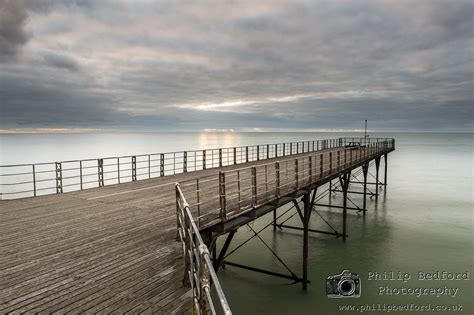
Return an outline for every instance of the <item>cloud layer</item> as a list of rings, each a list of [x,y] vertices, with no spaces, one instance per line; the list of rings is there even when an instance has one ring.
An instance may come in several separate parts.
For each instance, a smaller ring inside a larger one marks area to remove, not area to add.
[[[97,128],[153,130],[249,129],[256,128],[279,129],[346,129],[359,128],[363,119],[369,119],[373,128],[381,130],[416,130],[471,131],[473,126],[473,26],[474,6],[472,1],[401,0],[345,1],[195,1],[191,2],[119,1],[46,1],[0,0],[0,97],[3,128]]]

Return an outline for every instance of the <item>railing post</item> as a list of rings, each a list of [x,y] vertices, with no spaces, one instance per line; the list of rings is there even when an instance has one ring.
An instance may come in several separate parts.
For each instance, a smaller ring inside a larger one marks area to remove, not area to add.
[[[283,154],[281,155],[286,156],[286,143],[283,143]]]
[[[313,139],[312,144],[312,152],[316,151],[315,150],[315,142]]]
[[[297,154],[301,153],[299,151],[299,142],[296,142],[297,148]]]
[[[136,165],[136,156],[132,156],[132,181],[136,181],[137,180]]]
[[[183,171],[184,173],[187,172],[187,153],[185,150],[183,153]]]
[[[297,157],[294,161],[295,164],[294,167],[295,176],[296,188],[300,187],[299,186],[299,172],[298,161]]]
[[[36,165],[32,164],[32,168],[33,184],[33,189],[34,195],[36,198],[37,193],[36,188],[36,177],[35,166]]]
[[[148,155],[148,174],[150,180],[151,177],[151,157],[149,153]]]
[[[341,164],[340,152],[338,149],[337,154],[337,168],[339,171],[341,167],[340,163]]]
[[[98,183],[99,187],[105,186],[104,185],[103,168],[103,159],[97,159],[98,165]]]
[[[233,149],[233,155],[234,165],[238,164],[237,163],[237,149],[235,146]]]
[[[200,310],[199,310],[201,314],[212,314],[208,304],[206,294],[206,288],[208,289],[210,288],[209,273],[205,258],[205,255],[210,255],[207,246],[202,243],[199,247],[200,266],[199,271],[199,284],[200,284],[199,288],[200,292],[199,299]]]
[[[277,158],[278,156],[278,144],[275,144],[275,152],[274,157]]]
[[[275,197],[279,198],[280,196],[280,164],[279,162],[275,162]]]
[[[204,171],[206,168],[206,150],[203,150],[203,165],[202,167]]]
[[[62,180],[62,166],[61,162],[55,162],[56,176],[56,188],[57,194],[62,193],[63,193]]]
[[[249,151],[248,146],[245,147],[246,155],[246,163],[250,162],[249,161]]]
[[[329,172],[331,175],[333,167],[332,166],[332,159],[333,161],[332,155],[333,155],[332,153],[334,152],[329,152]]]
[[[79,161],[80,178],[80,189],[82,192],[83,188],[83,175],[82,160]],[[120,184],[120,175],[118,175],[119,181]]]
[[[257,161],[261,160],[260,159],[260,147],[261,146],[257,145]]]
[[[312,175],[313,177],[312,166],[313,165],[312,160],[313,156],[309,155],[311,156],[308,156],[308,160],[309,174],[309,183],[312,183],[313,180]]]
[[[223,172],[219,172],[219,186],[220,206],[220,212],[221,220],[225,221],[226,219],[226,197],[225,178],[225,173]]]
[[[293,153],[293,144],[294,143],[290,142],[290,155],[294,154]]]
[[[165,168],[164,154],[162,154],[164,153],[160,154],[160,177],[163,177],[165,172],[164,168]]]
[[[324,177],[323,176],[324,169],[324,165],[323,162],[324,164],[323,156],[325,155],[321,154],[320,155],[320,178]]]
[[[267,146],[267,150],[266,154],[267,152],[266,159],[269,159],[270,155],[269,153],[270,149],[270,145],[268,143]]]
[[[197,204],[198,222],[198,227],[200,227],[201,217],[200,197],[200,185],[199,178],[196,178],[196,190]]]
[[[220,147],[218,152],[219,158],[219,167],[222,167],[222,150]]]
[[[255,207],[256,207],[257,203],[257,175],[256,168],[254,165],[252,168],[251,166],[251,171],[252,189],[252,206]]]

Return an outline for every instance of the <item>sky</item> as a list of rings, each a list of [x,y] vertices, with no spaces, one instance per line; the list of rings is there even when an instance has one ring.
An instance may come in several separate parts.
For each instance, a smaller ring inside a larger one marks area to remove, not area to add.
[[[406,0],[237,1],[61,0],[0,0],[0,80],[1,130],[13,132],[24,130],[77,130],[198,131],[202,130],[281,131],[351,130],[363,128],[365,118],[369,121],[370,129],[380,131],[413,131],[472,132],[474,100],[473,57],[474,1]]]

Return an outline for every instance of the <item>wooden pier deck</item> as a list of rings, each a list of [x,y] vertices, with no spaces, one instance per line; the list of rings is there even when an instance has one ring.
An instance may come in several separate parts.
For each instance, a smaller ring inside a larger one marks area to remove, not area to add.
[[[147,313],[162,314],[183,313],[192,307],[191,291],[182,285],[183,273],[182,249],[180,243],[176,242],[176,206],[175,183],[188,181],[195,178],[217,175],[221,172],[256,165],[272,163],[279,160],[307,156],[309,152],[289,156],[203,170],[62,194],[0,201],[0,313],[38,313],[42,314],[59,313]],[[336,153],[344,149],[339,147],[320,151]]]

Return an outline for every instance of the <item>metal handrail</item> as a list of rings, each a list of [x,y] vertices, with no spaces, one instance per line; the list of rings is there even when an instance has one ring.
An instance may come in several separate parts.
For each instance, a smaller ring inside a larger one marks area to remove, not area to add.
[[[30,164],[0,165],[0,198],[16,198],[74,191],[114,184],[172,175],[182,173],[250,162],[315,151],[340,146],[341,139],[328,139],[322,140],[255,145],[197,150],[110,157],[94,159],[74,160]]]
[[[185,271],[183,283],[191,288],[193,296],[193,303],[195,311],[199,314],[216,314],[215,305],[211,295],[211,286],[215,286],[214,287],[219,299],[219,303],[224,314],[228,315],[232,314],[231,310],[221,286],[219,280],[212,264],[208,248],[202,239],[198,228],[191,213],[190,208],[182,192],[178,183],[176,183],[176,202],[178,231],[179,239],[182,245],[185,265]]]
[[[395,145],[394,139],[380,139],[375,143],[373,139],[355,148],[342,146],[335,150],[314,152],[292,158],[288,157],[277,161],[265,163],[223,171],[218,174],[209,175],[180,182],[188,197],[192,199],[192,204],[197,207],[198,228],[202,228],[219,221],[226,221],[282,196],[295,192],[299,189],[338,172],[346,170],[378,157],[394,149]],[[353,142],[351,137],[347,142]],[[345,140],[340,140],[343,145]]]

